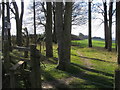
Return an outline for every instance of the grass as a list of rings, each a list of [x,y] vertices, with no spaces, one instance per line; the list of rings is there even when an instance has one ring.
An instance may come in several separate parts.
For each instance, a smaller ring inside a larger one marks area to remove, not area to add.
[[[104,43],[103,41],[99,41],[93,40],[93,48],[88,48],[87,45],[87,40],[81,40],[79,41],[72,41],[72,45],[73,44],[78,46],[72,46],[71,49],[71,65],[68,71],[63,71],[55,69],[57,65],[57,61],[54,60],[55,57],[56,58],[58,58],[57,51],[57,45],[54,45],[54,54],[54,58],[52,58],[49,58],[48,62],[46,63],[46,67],[47,68],[43,69],[43,81],[48,81],[48,82],[56,80],[60,81],[61,79],[70,78],[70,77],[73,78],[74,76],[74,79],[70,81],[67,85],[70,88],[113,88],[114,80],[114,72],[116,65],[116,56],[117,56],[116,52],[109,52],[102,47],[104,47]],[[115,48],[115,45],[114,42],[112,47]],[[49,63],[49,61],[55,62],[53,63]],[[56,88],[62,87],[61,85],[58,87]],[[65,81],[64,79],[64,83],[68,81]],[[46,54],[44,53],[43,53],[44,55]]]
[[[72,41],[72,45],[73,44],[75,45],[71,47],[71,64],[68,71],[63,71],[56,69],[58,61],[57,46],[55,43],[53,46],[53,51],[54,57],[52,58],[44,58],[42,65],[41,63],[42,69],[42,83],[44,83],[44,82],[50,85],[50,86],[54,86],[54,88],[92,88],[99,88],[97,89],[104,88],[113,88],[114,80],[114,71],[116,67],[116,65],[117,55],[115,51],[109,52],[103,48],[104,46],[104,41],[99,41],[93,40],[93,48],[88,48],[87,45],[87,40],[81,40],[79,41]],[[18,87],[25,87],[24,82],[20,81],[21,86]],[[45,56],[45,49],[42,48],[42,55]],[[38,45],[37,49],[39,49],[41,47]],[[19,54],[19,52],[13,51],[17,54]],[[113,49],[115,46],[114,45],[113,43]]]
[[[81,46],[79,47],[88,47],[88,40],[86,39],[84,40],[76,40],[72,41],[72,44],[79,45]],[[92,40],[93,46],[94,47],[104,47],[105,43],[104,40]],[[112,43],[112,48],[115,48],[115,43]]]

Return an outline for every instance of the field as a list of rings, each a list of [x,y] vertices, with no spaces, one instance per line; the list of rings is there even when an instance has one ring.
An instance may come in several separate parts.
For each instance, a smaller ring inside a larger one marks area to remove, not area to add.
[[[42,47],[42,52],[41,52],[43,56],[42,57],[41,68],[42,66],[42,88],[47,89],[51,88],[55,89],[64,88],[93,88],[99,88],[97,89],[108,88],[110,89],[114,88],[114,72],[117,65],[116,63],[117,61],[117,54],[115,50],[115,43],[113,43],[113,48],[112,52],[108,52],[108,51],[104,49],[104,41],[101,41],[93,40],[93,46],[92,48],[88,48],[87,40],[79,40],[77,41],[72,41],[71,52],[71,65],[67,71],[63,71],[56,69],[56,68],[58,61],[57,47],[59,47],[55,44],[53,45],[53,49],[54,57],[52,58],[46,58],[45,55],[45,48]],[[23,74],[18,74],[18,76],[16,76],[17,81],[16,83],[18,88],[25,88],[26,86],[28,87],[30,86],[28,82],[30,81],[25,81],[27,82],[25,85],[24,80],[27,80],[30,71],[26,70],[25,71],[29,73],[25,75],[22,71],[16,73],[21,73]],[[23,55],[25,54],[17,51],[13,51],[14,55]],[[37,49],[40,49],[40,47],[38,44]],[[5,81],[6,83],[4,84],[7,84],[7,80]],[[29,69],[29,65],[28,63],[28,67]],[[16,62],[18,62],[17,60]]]
[[[108,52],[108,51],[104,49],[104,42],[102,41],[93,40],[93,48],[88,48],[87,44],[87,40],[81,40],[79,41],[72,41],[71,56],[71,65],[68,71],[63,71],[55,69],[57,65],[58,56],[57,53],[57,45],[54,45],[54,56],[53,58],[45,59],[41,65],[42,67],[42,87],[45,88],[57,88],[55,89],[62,88],[113,88],[114,86],[114,71],[116,67],[117,55],[114,49],[112,52]],[[44,49],[43,51],[42,49],[42,54],[45,55]],[[113,42],[113,48],[115,48],[115,44]],[[39,49],[39,45],[37,48]]]

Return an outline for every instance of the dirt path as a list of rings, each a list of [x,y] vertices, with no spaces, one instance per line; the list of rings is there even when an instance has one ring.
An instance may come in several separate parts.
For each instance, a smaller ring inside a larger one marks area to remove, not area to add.
[[[42,87],[43,89],[50,89],[51,88],[51,89],[54,89],[58,87],[60,88],[60,87],[62,88],[67,86],[69,86],[70,83],[75,80],[75,77],[72,76],[68,78],[62,78],[62,79],[58,79],[57,81],[50,81],[49,83],[48,81],[45,81],[42,83]],[[59,83],[58,82],[59,82]],[[62,86],[62,87],[61,86]]]
[[[80,58],[84,60],[83,61],[86,67],[92,69],[93,69],[92,65],[93,65],[89,59],[85,58]],[[83,55],[78,51],[77,50],[78,55],[82,57]]]
[[[65,85],[65,86],[69,86],[70,83],[75,80],[76,77],[72,76],[68,78],[57,79],[59,80],[55,81],[53,81],[47,82],[49,81],[44,81],[42,84],[42,88],[45,89],[56,89],[58,87]],[[85,63],[83,64],[88,68],[93,69],[92,65],[93,65],[89,59],[85,58],[80,58],[84,60],[81,60]],[[77,54],[82,57],[83,55],[78,51],[77,50]],[[85,75],[83,74],[87,72],[85,72],[81,74],[80,75],[80,76]],[[58,82],[59,82],[59,83],[58,84]]]

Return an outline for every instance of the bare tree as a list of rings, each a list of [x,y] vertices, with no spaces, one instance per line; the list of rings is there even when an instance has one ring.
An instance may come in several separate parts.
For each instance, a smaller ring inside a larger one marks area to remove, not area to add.
[[[7,0],[6,4],[7,6],[7,20],[10,24],[10,9],[9,6],[10,8],[9,4],[9,0]],[[8,39],[9,45],[11,48],[11,32],[9,27],[7,31],[8,31]],[[12,49],[10,48],[9,48],[10,50]]]
[[[118,48],[117,49],[118,45],[118,39],[117,41],[118,37],[118,31],[119,29],[118,30],[119,24],[118,25],[119,20],[118,22],[119,14],[118,12],[119,12],[119,3],[117,1],[116,3],[116,52]],[[118,11],[117,11],[117,10],[118,10]]]
[[[22,23],[24,11],[24,2],[25,1],[21,0],[21,12],[19,16],[19,12],[17,4],[15,0],[13,0],[12,3],[14,8],[14,12],[13,12],[15,16],[16,23],[17,37],[16,42],[17,40],[17,45],[21,46],[22,44]]]
[[[120,1],[118,2],[116,2],[116,23],[117,37],[117,48],[118,46],[117,51],[118,57],[117,58],[117,62],[118,66],[116,70],[115,71],[115,87],[114,85],[115,90],[120,90],[120,36],[119,38],[120,32],[120,26],[119,28],[120,22]]]
[[[112,49],[112,17],[113,5],[113,0],[110,0],[110,1],[109,5],[110,3],[109,8],[109,28],[108,31],[109,29],[108,34],[108,51],[111,51]]]
[[[89,0],[88,9],[89,9],[88,12],[88,24],[89,22],[88,26],[89,24],[88,29],[88,35],[89,33],[88,38],[88,46],[91,47],[92,47],[92,40],[91,33],[92,35],[91,26],[91,1]]]
[[[35,38],[34,43],[36,44],[37,35],[36,34],[36,15],[35,4],[35,0],[33,0],[33,5],[34,17],[34,40]]]
[[[61,70],[67,70],[70,64],[70,55],[71,39],[71,29],[72,13],[72,2],[66,2],[65,5],[65,9],[64,18],[63,15],[63,2],[56,2],[56,31],[58,46],[58,54],[59,60],[57,68]]]
[[[4,34],[5,24],[4,26],[5,22],[4,24],[5,20],[4,22],[5,16],[5,5],[4,0],[2,0],[2,42],[4,40]],[[2,44],[3,44],[4,43],[2,43]],[[3,48],[3,47],[2,46],[2,48]]]
[[[45,30],[46,40],[45,39],[46,43],[46,56],[49,57],[53,57],[53,53],[52,42],[52,6],[51,2],[46,2],[47,6],[47,13],[46,22],[46,26]]]
[[[104,27],[105,39],[105,49],[108,49],[108,25],[107,12],[107,7],[106,3],[107,5],[106,0],[104,3],[103,1],[104,11]]]
[[[119,38],[120,32],[120,26],[119,28],[120,22],[120,2],[117,2],[116,5],[116,14],[117,12],[116,17],[116,21],[117,19],[116,23],[117,35],[117,41],[118,45],[117,43],[118,48],[118,52],[117,50],[118,54],[118,64],[120,64],[120,36]]]

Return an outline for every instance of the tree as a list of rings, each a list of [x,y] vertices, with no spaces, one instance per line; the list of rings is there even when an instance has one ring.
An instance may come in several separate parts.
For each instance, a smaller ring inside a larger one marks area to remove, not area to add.
[[[57,43],[56,30],[56,28],[55,25],[56,27],[55,22],[55,9],[56,5],[55,7],[56,3],[54,1],[53,4],[53,19],[54,23],[53,34],[53,42],[56,43]]]
[[[0,6],[0,19],[1,17],[2,11],[1,8],[1,4]]]
[[[120,32],[120,26],[119,28],[120,22],[120,1],[116,2],[116,23],[117,37],[117,48],[118,46],[117,50],[118,58],[117,56],[117,61],[118,67],[115,71],[115,90],[119,90],[120,88],[120,36],[119,38]]]
[[[59,60],[57,68],[58,69],[66,71],[68,68],[70,64],[70,55],[71,39],[71,28],[72,12],[72,2],[66,2],[65,5],[65,13],[63,18],[63,2],[56,2],[56,31],[58,46],[58,56]]]
[[[10,8],[9,4],[9,0],[7,0],[6,4],[7,6],[7,20],[10,24],[10,9],[9,6]],[[8,28],[8,42],[10,47],[11,47],[11,35],[10,28]],[[10,49],[12,48],[8,48]]]
[[[24,14],[24,1],[23,0],[21,0],[21,12],[19,16],[19,10],[18,10],[18,7],[16,1],[14,0],[12,2],[14,8],[14,11],[12,11],[14,14],[15,15],[15,20],[16,20],[16,30],[17,30],[17,38],[16,38],[17,44],[18,46],[21,46],[22,45],[22,20],[23,20],[23,14]],[[14,12],[15,11],[15,12]]]
[[[107,1],[103,2],[104,10],[104,27],[105,39],[105,49],[108,49],[108,25],[107,12],[107,7],[106,2]]]
[[[109,29],[108,34],[108,51],[111,51],[112,49],[112,16],[113,12],[112,14],[113,8],[113,0],[110,0],[109,11],[109,27],[108,31]]]
[[[64,45],[65,49],[65,55],[66,65],[68,65],[68,67],[70,63],[70,59],[71,51],[70,53],[71,49],[71,30],[72,16],[72,2],[66,2],[65,5],[65,9],[64,22],[64,38],[65,42],[64,40],[65,46]]]
[[[88,19],[88,15],[86,14],[88,14],[87,7],[87,3],[85,2],[80,2],[82,1],[78,2],[74,2],[72,6],[72,25],[80,25],[78,26],[85,25],[87,23]]]
[[[4,21],[5,23],[4,17],[5,19],[5,5],[4,0],[2,0],[2,41],[3,43],[4,39],[4,34],[5,26],[4,23],[5,25]],[[4,45],[2,42],[2,51],[3,51],[3,45]]]
[[[46,43],[46,56],[49,57],[53,57],[53,53],[52,42],[52,7],[51,2],[46,2],[47,6],[47,13],[46,22],[46,26],[45,30],[46,40],[45,39]]]
[[[118,39],[117,41],[118,37],[118,30],[119,24],[118,24],[119,12],[118,14],[119,10],[119,5],[117,1],[116,4],[116,52],[118,48],[117,49],[118,45]],[[117,10],[118,10],[118,11],[117,12]]]
[[[34,43],[36,44],[37,35],[36,34],[36,18],[35,5],[35,0],[33,1],[33,5],[34,17],[34,37],[35,41],[34,39],[35,42]]]
[[[116,21],[117,19],[116,24],[117,34],[117,38],[118,46],[117,44],[118,48],[118,52],[117,50],[118,54],[118,64],[120,64],[120,37],[118,37],[120,34],[120,26],[119,28],[120,22],[120,1],[116,3]]]
[[[91,1],[89,0],[88,9],[89,7],[88,14],[88,24],[89,22],[88,26],[89,24],[88,29],[88,35],[89,33],[88,38],[88,46],[91,47],[92,47],[92,40],[91,33],[92,35],[91,30]]]

